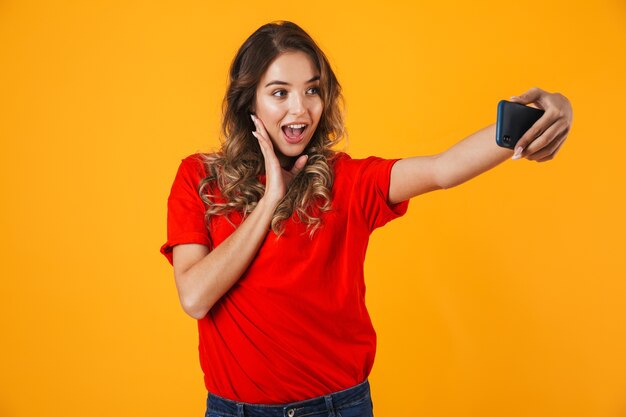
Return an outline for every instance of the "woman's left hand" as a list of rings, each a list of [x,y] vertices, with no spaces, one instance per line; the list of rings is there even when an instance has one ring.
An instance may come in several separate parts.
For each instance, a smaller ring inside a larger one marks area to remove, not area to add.
[[[568,99],[560,93],[550,93],[535,87],[520,96],[516,97],[511,97],[510,101],[526,105],[532,103],[546,112],[535,123],[520,139],[517,143],[513,159],[517,159],[521,157],[540,162],[551,160],[558,152],[566,139],[571,127],[573,115],[571,105]]]

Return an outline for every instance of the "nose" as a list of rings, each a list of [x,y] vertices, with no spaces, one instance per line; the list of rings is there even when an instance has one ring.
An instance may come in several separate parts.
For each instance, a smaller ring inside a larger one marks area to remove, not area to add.
[[[300,115],[306,112],[306,108],[305,101],[304,97],[298,94],[293,94],[290,98],[290,102],[289,109],[292,114],[296,115]]]

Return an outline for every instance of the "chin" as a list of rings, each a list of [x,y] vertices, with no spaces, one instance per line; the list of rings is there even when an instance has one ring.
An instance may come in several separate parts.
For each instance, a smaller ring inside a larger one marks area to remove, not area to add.
[[[298,146],[297,148],[295,147],[290,147],[290,149],[283,151],[284,150],[279,150],[279,151],[282,155],[282,156],[290,158],[296,158],[302,155],[304,150],[307,147],[303,146]],[[277,156],[279,156],[278,153]]]
[[[287,142],[281,138],[280,146],[274,143],[275,150],[281,152],[284,156],[291,157],[295,157],[301,155],[302,153],[307,147],[310,141],[311,140],[304,140],[301,142],[296,144],[292,144]]]

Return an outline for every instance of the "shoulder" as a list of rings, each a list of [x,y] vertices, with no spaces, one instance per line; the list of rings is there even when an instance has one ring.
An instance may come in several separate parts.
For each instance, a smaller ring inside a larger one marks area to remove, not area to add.
[[[344,170],[347,168],[349,169],[353,164],[353,160],[350,155],[342,151],[338,151],[330,158],[329,163],[335,171],[340,170]]]
[[[207,177],[207,162],[210,163],[210,157],[207,159],[207,154],[199,153],[193,153],[181,159],[178,167],[173,186],[173,190],[195,190]]]
[[[213,176],[220,171],[219,165],[221,162],[220,156],[217,152],[209,153],[201,153],[197,152],[189,155],[181,159],[178,171],[189,176],[202,179],[207,178],[209,174],[213,174]]]
[[[205,162],[207,159],[207,154],[199,153],[194,153],[182,158],[180,164],[180,168],[190,172],[194,172],[199,174],[201,173],[205,173],[206,169],[205,168]]]
[[[335,170],[339,170],[345,173],[357,173],[368,167],[373,167],[382,164],[391,164],[397,160],[395,159],[387,159],[374,155],[362,158],[353,158],[345,152],[337,152],[335,156],[333,157]]]

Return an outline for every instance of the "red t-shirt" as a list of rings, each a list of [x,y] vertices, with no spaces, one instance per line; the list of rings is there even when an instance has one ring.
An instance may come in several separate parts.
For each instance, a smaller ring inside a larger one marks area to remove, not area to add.
[[[207,390],[213,394],[233,400],[251,403],[277,404],[304,400],[348,388],[362,382],[369,376],[375,358],[376,336],[365,303],[364,262],[369,236],[373,230],[406,213],[409,199],[391,206],[387,204],[391,166],[399,159],[384,159],[374,156],[364,159],[352,159],[348,154],[340,152],[334,165],[335,178],[332,190],[332,211],[323,214],[323,224],[311,241],[305,224],[299,222],[295,214],[287,221],[284,234],[279,238],[270,230],[256,256],[244,274],[198,323],[200,361]],[[201,179],[205,177],[205,171],[197,153],[182,160],[174,181],[168,201],[167,241],[160,250],[172,264],[172,247],[177,244],[194,243],[217,246],[235,230],[223,216],[212,216],[207,230],[204,221],[205,207],[196,190]],[[230,215],[235,224],[241,224],[241,214]]]

